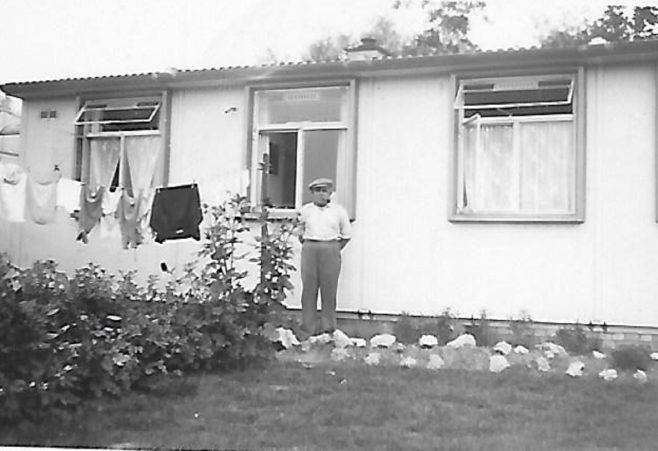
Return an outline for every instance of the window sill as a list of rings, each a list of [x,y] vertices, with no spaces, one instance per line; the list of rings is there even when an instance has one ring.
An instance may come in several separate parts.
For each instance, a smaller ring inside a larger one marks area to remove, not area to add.
[[[571,214],[540,215],[534,216],[495,214],[462,214],[454,213],[447,219],[454,223],[547,223],[580,224],[585,222],[584,217],[579,215]]]

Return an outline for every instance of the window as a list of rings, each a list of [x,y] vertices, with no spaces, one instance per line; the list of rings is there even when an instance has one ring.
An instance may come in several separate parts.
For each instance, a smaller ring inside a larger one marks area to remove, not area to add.
[[[303,204],[311,201],[311,195],[307,187],[312,180],[321,177],[328,177],[335,180],[336,200],[346,208],[354,218],[354,147],[352,143],[354,114],[352,110],[354,103],[352,99],[353,88],[351,84],[333,86],[290,89],[254,89],[254,122],[255,130],[251,166],[252,185],[251,200],[254,205],[260,205],[263,201],[272,208],[282,210],[299,209]],[[266,171],[260,170],[264,161],[268,162]]]
[[[88,101],[81,107],[74,122],[82,131],[80,176],[92,187],[104,186],[110,189],[124,188],[132,195],[134,190],[139,190],[163,183],[164,177],[163,141],[160,129],[160,116],[161,98],[116,99]]]
[[[575,73],[540,77],[511,77],[491,79],[470,79],[458,80],[458,88],[454,106],[457,128],[457,159],[456,196],[454,220],[582,221],[582,190],[583,176],[582,120],[576,95],[578,78]]]

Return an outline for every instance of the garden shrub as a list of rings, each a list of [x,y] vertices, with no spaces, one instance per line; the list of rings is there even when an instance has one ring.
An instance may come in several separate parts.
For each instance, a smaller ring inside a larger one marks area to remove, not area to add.
[[[412,344],[418,341],[422,334],[418,326],[414,322],[412,317],[407,312],[402,312],[393,326],[393,333],[398,340],[404,344]]]
[[[612,351],[611,356],[611,364],[613,368],[622,371],[628,371],[633,372],[639,369],[645,371],[649,369],[653,362],[650,356],[651,352],[646,348],[639,346],[626,346]]]
[[[527,348],[533,347],[536,343],[535,331],[533,326],[534,322],[529,312],[521,311],[518,318],[509,320],[509,326],[512,333],[511,342],[515,345],[521,345]]]
[[[448,342],[456,337],[455,323],[456,317],[449,307],[446,307],[439,316],[436,317],[435,328],[434,333],[437,337],[439,345],[444,345]]]
[[[162,386],[162,377],[200,370],[221,370],[272,356],[273,348],[263,332],[276,322],[287,290],[291,288],[290,280],[292,248],[289,242],[293,227],[291,223],[272,225],[266,217],[262,218],[263,235],[258,247],[261,256],[256,261],[264,269],[261,281],[253,290],[246,290],[241,283],[246,274],[237,270],[237,263],[245,259],[238,251],[248,230],[239,214],[242,198],[237,197],[220,206],[204,208],[211,224],[205,232],[198,260],[187,265],[181,279],[173,278],[160,290],[156,276],[149,277],[145,286],[137,285],[134,272],[109,275],[101,267],[91,264],[77,270],[71,278],[59,271],[53,261],[37,262],[29,269],[21,269],[13,265],[5,254],[0,254],[0,426],[23,420],[34,421],[53,414],[67,416],[71,409],[88,399],[108,395],[118,396],[131,389],[155,389]]]
[[[578,324],[572,327],[568,327],[560,328],[555,334],[554,340],[558,344],[564,347],[567,352],[576,355],[583,355],[594,350],[600,350],[602,342],[601,342],[600,338],[593,337],[589,337],[585,330],[582,326]]]
[[[497,334],[492,330],[489,319],[488,319],[486,310],[481,310],[479,318],[471,317],[470,322],[465,325],[465,332],[474,336],[478,346],[485,346],[485,347],[494,345],[497,341]]]

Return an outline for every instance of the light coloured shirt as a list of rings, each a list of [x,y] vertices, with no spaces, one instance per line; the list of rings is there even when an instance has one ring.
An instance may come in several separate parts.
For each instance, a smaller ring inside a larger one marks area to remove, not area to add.
[[[306,240],[315,240],[326,241],[350,239],[351,235],[351,227],[348,213],[345,208],[334,203],[330,203],[322,207],[318,206],[313,203],[308,203],[302,207],[300,217],[300,222],[302,230],[302,238]]]

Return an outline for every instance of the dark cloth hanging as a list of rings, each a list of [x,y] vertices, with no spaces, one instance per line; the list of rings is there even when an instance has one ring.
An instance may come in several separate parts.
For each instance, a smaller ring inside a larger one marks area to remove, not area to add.
[[[199,225],[202,220],[202,215],[198,188],[195,184],[164,188],[158,188],[155,195],[149,224],[155,235],[155,241],[161,243],[169,239],[175,239],[192,238],[200,241]]]
[[[99,223],[102,216],[102,201],[105,188],[99,187],[94,193],[88,185],[82,185],[80,192],[80,201],[79,224],[80,231],[76,239],[86,243],[88,243],[88,233]]]

